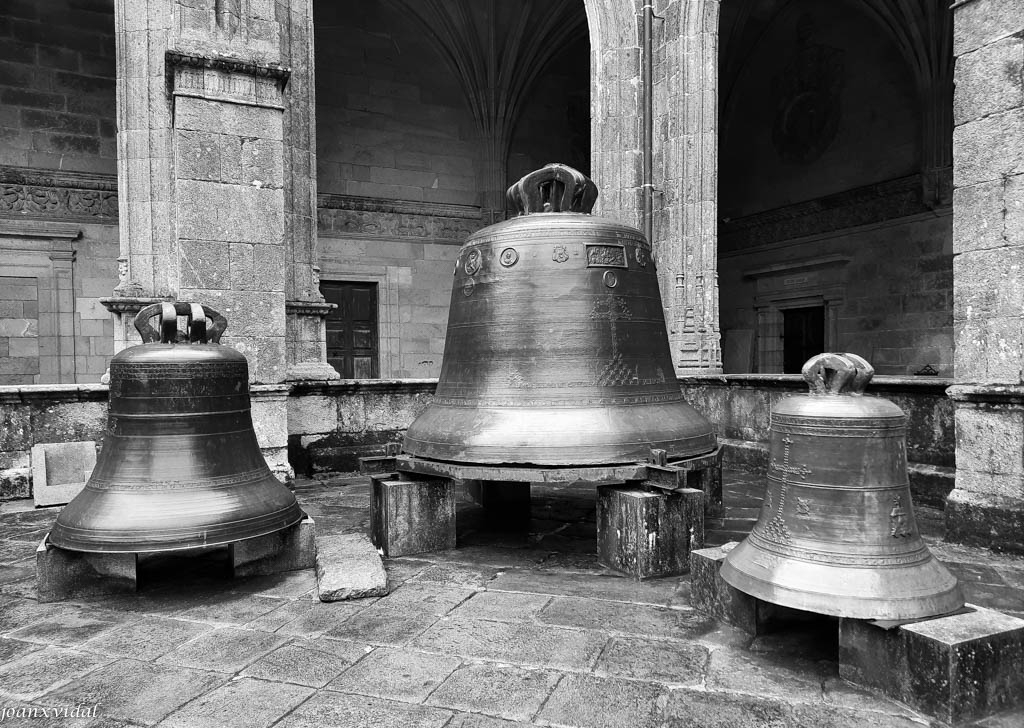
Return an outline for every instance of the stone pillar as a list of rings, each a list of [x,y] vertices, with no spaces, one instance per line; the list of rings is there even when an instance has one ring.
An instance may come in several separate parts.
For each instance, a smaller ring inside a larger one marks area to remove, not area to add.
[[[679,375],[721,373],[717,259],[717,213],[718,0],[662,0],[656,3],[656,13],[665,20],[655,24],[654,115],[655,163],[654,172],[655,204],[654,233],[661,287],[673,356]]]
[[[150,299],[187,300],[210,305],[226,316],[230,324],[223,341],[246,354],[253,382],[274,383],[285,379],[285,306],[289,251],[285,235],[284,143],[288,52],[296,11],[282,12],[276,0],[219,0],[197,4],[183,0],[155,0],[145,3],[117,0],[115,14],[118,55],[117,91],[121,251],[127,265],[125,282],[106,305],[123,319],[119,328],[119,347],[138,340],[127,324],[131,313]]]
[[[659,0],[655,2],[653,111],[654,115],[653,155],[654,247],[673,358],[679,375],[721,373],[717,263],[717,86],[718,0]],[[641,80],[641,51],[638,19],[643,3],[587,2],[592,48],[592,175],[600,189],[597,213],[642,228],[642,146],[643,90]]]
[[[287,380],[337,380],[341,376],[326,360],[326,316],[336,305],[327,303],[320,291],[319,268],[317,264],[317,203],[313,21],[311,0],[289,0],[283,4],[287,6],[288,22],[282,25],[283,62],[291,68],[291,74],[285,90],[284,139],[284,233],[289,255],[288,259],[286,312]]]
[[[947,539],[1024,552],[1024,407],[1024,233],[1024,39],[1024,0],[962,0],[954,4],[955,95],[954,100],[954,191],[953,198],[955,385],[948,391],[956,406],[956,487],[946,501]]]

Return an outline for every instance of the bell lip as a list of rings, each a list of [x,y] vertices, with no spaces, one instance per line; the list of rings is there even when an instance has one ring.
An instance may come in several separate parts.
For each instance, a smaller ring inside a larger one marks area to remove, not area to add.
[[[232,544],[251,539],[269,535],[296,525],[308,516],[295,501],[277,513],[289,514],[292,510],[297,510],[297,514],[288,517],[286,522],[255,528],[250,531],[242,531],[243,535],[234,535],[229,538],[218,538],[200,543],[193,543],[194,539],[182,539],[170,540],[165,544],[151,542],[140,548],[141,543],[129,543],[94,541],[81,541],[77,539],[66,540],[62,543],[54,542],[53,535],[56,531],[60,537],[60,531],[77,530],[59,524],[59,517],[45,537],[47,544],[65,550],[86,553],[157,553],[196,550]],[[214,525],[229,525],[227,524],[210,524]],[[267,514],[273,516],[277,514]]]
[[[929,552],[929,561],[933,562],[949,575],[952,585],[942,590],[925,596],[913,595],[868,598],[802,590],[766,581],[739,568],[730,560],[734,553],[742,553],[746,540],[728,553],[721,565],[720,576],[730,586],[747,595],[777,605],[808,612],[843,618],[890,621],[928,619],[939,617],[954,613],[963,608],[966,602],[959,581]],[[850,571],[843,568],[836,568],[836,571]],[[899,569],[889,569],[895,573]],[[842,608],[836,604],[841,601]]]

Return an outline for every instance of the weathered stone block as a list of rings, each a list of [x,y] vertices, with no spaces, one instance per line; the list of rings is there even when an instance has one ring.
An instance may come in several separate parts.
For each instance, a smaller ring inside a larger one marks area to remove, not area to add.
[[[333,432],[338,426],[338,398],[320,395],[289,396],[287,409],[288,419],[288,435],[306,435]]]
[[[1003,37],[1016,33],[1024,29],[1024,0],[976,0],[973,2],[958,4],[955,9],[953,33],[954,53],[958,57],[979,47]]]
[[[36,585],[38,599],[42,602],[54,602],[76,597],[136,592],[137,583],[137,554],[106,554],[69,551],[58,548],[49,543],[48,535],[43,538],[36,552]]]
[[[307,516],[294,526],[263,536],[229,544],[229,556],[233,577],[265,575],[316,567],[315,522]]]
[[[326,602],[386,595],[388,591],[387,575],[380,556],[368,537],[363,534],[344,534],[317,539],[316,571],[319,599]]]
[[[979,472],[1024,475],[1024,409],[1012,406],[961,406],[956,407],[955,416],[957,466],[962,469]]]
[[[974,720],[1024,704],[1024,621],[995,611],[969,605],[969,612],[906,624],[888,630],[861,620],[841,619],[839,631],[839,668],[841,677],[855,683],[877,689],[922,711],[949,723]]]
[[[96,442],[85,442],[51,443],[41,443],[32,447],[32,472],[34,501],[36,506],[65,505],[83,489],[96,464]]]
[[[957,487],[948,495],[944,512],[946,533],[945,538],[949,541],[991,548],[995,550],[1024,554],[1024,508],[1020,497],[1010,497],[972,492]],[[961,478],[958,473],[958,485]]]
[[[720,575],[721,567],[732,543],[724,547],[714,547],[696,550],[690,552],[691,605],[696,609],[752,635],[764,634],[771,606],[760,600],[736,589],[724,581]]]
[[[957,125],[998,112],[1024,105],[1024,76],[1021,69],[1024,64],[1024,38],[1010,35],[957,58],[955,68],[954,120]]]
[[[422,478],[401,480],[392,475],[372,475],[371,537],[375,545],[383,551],[385,557],[392,558],[399,556],[454,548],[456,544],[454,484],[450,480],[438,478]]]
[[[953,137],[954,147],[954,183],[956,187],[971,185],[1012,175],[1024,173],[1024,148],[1018,141],[1024,134],[1024,108],[1017,108],[965,123],[955,128]]]
[[[598,556],[600,563],[640,579],[681,574],[690,570],[689,557],[691,545],[703,545],[703,492],[695,489],[683,489],[675,492],[649,491],[639,487],[621,486],[598,486],[597,525]]]
[[[1007,241],[1004,237],[1004,179],[999,179],[955,189],[953,195],[954,214],[952,220],[954,253],[996,248],[1005,248]],[[960,302],[955,298],[954,305]]]

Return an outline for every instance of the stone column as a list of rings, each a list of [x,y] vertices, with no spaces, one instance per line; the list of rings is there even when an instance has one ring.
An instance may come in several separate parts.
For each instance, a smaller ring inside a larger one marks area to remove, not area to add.
[[[336,305],[327,303],[320,291],[319,268],[317,264],[317,201],[313,21],[311,0],[289,0],[283,4],[287,9],[287,23],[282,24],[283,61],[291,68],[291,74],[285,90],[284,139],[284,235],[288,248],[286,349],[287,353],[286,380],[340,380],[340,374],[326,362],[326,316]]]
[[[717,80],[718,0],[656,0],[655,5],[654,38],[653,241],[672,354],[679,375],[721,373],[717,264]],[[592,44],[592,136],[593,176],[600,189],[598,213],[642,228],[642,145],[643,91],[641,79],[641,51],[638,19],[643,3],[587,2]]]
[[[670,342],[678,375],[721,373],[717,259],[717,211],[718,0],[660,0],[654,11],[665,20],[655,24],[654,120],[655,156],[654,180],[655,200],[654,236],[657,245],[662,295],[666,303]]]
[[[956,406],[956,487],[946,500],[947,539],[1024,552],[1024,280],[1024,127],[1024,0],[962,0],[954,4],[955,95],[954,100],[954,320],[956,384],[948,391]]]
[[[125,279],[107,305],[122,318],[117,345],[124,346],[138,340],[128,325],[131,313],[152,299],[188,300],[210,305],[226,316],[230,325],[223,341],[247,355],[252,381],[274,383],[285,378],[285,299],[288,252],[285,237],[284,143],[286,88],[291,73],[285,62],[292,13],[280,13],[276,0],[220,0],[198,3],[181,0],[116,1],[115,17],[118,51],[117,91],[121,249],[127,268]]]

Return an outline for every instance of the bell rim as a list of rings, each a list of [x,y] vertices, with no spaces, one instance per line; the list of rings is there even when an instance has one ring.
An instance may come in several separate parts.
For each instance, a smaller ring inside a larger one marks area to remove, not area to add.
[[[940,587],[925,594],[908,594],[864,597],[795,587],[765,580],[736,565],[735,560],[750,547],[742,541],[724,559],[719,573],[724,582],[743,593],[766,602],[798,610],[842,618],[877,620],[909,620],[941,617],[962,609],[966,602],[960,583],[944,565],[929,552],[926,561],[920,566],[886,569],[893,575],[926,567],[937,568],[937,573],[944,573],[948,579]],[[854,569],[847,566],[819,566],[819,570],[850,574]]]

